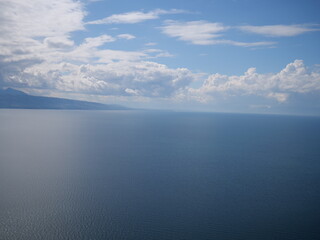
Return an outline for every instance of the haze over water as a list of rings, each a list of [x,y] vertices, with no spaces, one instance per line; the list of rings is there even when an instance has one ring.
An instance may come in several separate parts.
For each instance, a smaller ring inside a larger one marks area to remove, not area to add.
[[[192,240],[217,239],[221,240],[246,239],[312,240],[319,239],[320,205],[320,147],[320,117],[306,117],[263,115],[123,111],[61,111],[39,110],[0,110],[0,239],[78,239],[188,239]]]

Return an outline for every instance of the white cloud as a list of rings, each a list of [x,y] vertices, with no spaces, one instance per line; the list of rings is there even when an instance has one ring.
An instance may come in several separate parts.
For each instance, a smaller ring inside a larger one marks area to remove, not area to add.
[[[99,59],[95,62],[102,63],[109,63],[115,61],[139,61],[146,58],[149,58],[149,56],[143,52],[135,51],[129,51],[113,50],[105,49],[107,50],[102,50],[98,51],[95,53],[95,57]]]
[[[179,21],[165,21],[166,26],[161,27],[163,33],[171,37],[175,37],[181,40],[190,42],[194,44],[202,45],[206,45],[215,44],[213,39],[221,36],[221,32],[225,31],[229,28],[219,23],[213,23],[205,21],[177,22]]]
[[[120,34],[116,36],[119,37],[117,38],[129,40],[137,38],[133,35],[131,34]]]
[[[85,38],[84,43],[79,46],[82,47],[89,48],[98,47],[104,45],[106,43],[115,41],[116,39],[111,36],[105,34],[100,36],[91,38]]]
[[[164,65],[153,62],[130,62],[120,61],[107,64],[90,65],[90,64],[77,65],[69,63],[51,64],[47,63],[43,63],[31,66],[26,68],[19,79],[11,79],[11,81],[22,81],[30,87],[36,87],[40,88],[44,87],[62,91],[66,91],[88,93],[101,94],[119,96],[129,96],[133,95],[143,97],[162,98],[174,96],[176,92],[187,87],[193,81],[197,80],[197,75],[185,68],[171,69]]]
[[[228,96],[256,95],[275,99],[279,102],[286,102],[291,93],[305,93],[320,90],[320,69],[312,71],[305,67],[302,60],[295,60],[294,62],[289,64],[278,73],[272,74],[261,74],[257,73],[255,68],[249,68],[242,76],[232,76],[217,74],[212,74],[206,79],[201,87],[197,89],[193,88],[189,88],[189,94],[201,101],[209,101],[212,97],[221,95]]]
[[[74,41],[69,39],[69,38],[65,36],[60,36],[62,37],[49,37],[44,39],[44,43],[50,48],[61,48],[59,49],[69,48],[74,46]]]
[[[162,50],[160,49],[156,49],[150,48],[143,51],[143,52],[148,54],[150,58],[168,57],[172,57],[175,55],[173,55],[167,51]]]
[[[244,26],[238,27],[241,31],[248,32],[262,35],[274,37],[289,37],[299,35],[307,32],[318,31],[320,30],[320,28],[315,28],[311,26],[313,25],[275,25],[255,26],[248,25]]]
[[[138,51],[126,51],[105,49],[105,45],[119,38],[132,39],[134,35],[124,34],[118,35],[117,38],[105,34],[99,36],[85,38],[80,44],[76,44],[70,37],[73,31],[84,29],[82,21],[85,13],[80,2],[69,0],[58,0],[49,2],[45,0],[1,0],[0,28],[1,32],[0,39],[0,64],[1,86],[10,86],[26,88],[49,89],[53,91],[65,91],[120,96],[152,97],[159,98],[170,97],[179,89],[185,88],[197,76],[186,69],[171,69],[164,65],[144,60],[153,58],[160,54],[165,54],[165,51],[150,52]],[[156,10],[147,14],[152,17],[156,17],[162,14],[177,13],[179,10]]]
[[[143,52],[152,53],[158,53],[164,51],[160,49],[156,49],[150,48],[148,49],[147,49]]]
[[[132,24],[142,22],[148,20],[157,19],[161,16],[159,15],[184,13],[186,11],[175,9],[167,10],[159,9],[155,9],[157,10],[149,11],[150,12],[136,11],[119,14],[115,14],[110,16],[103,19],[88,22],[87,24]]]
[[[155,42],[149,42],[144,45],[146,46],[154,46],[158,44]]]
[[[45,1],[43,0],[1,0],[0,17],[0,28],[1,36],[20,38],[33,37],[48,37],[63,36],[73,31],[84,29],[82,20],[85,15],[82,4],[79,1],[65,0]]]
[[[66,62],[70,61],[87,62],[101,62],[105,61],[109,62],[113,60],[119,60],[124,58],[120,56],[125,54],[121,51],[116,51],[108,50],[104,49],[104,45],[111,42],[116,41],[116,38],[105,34],[100,36],[87,38],[84,39],[83,43],[70,49],[63,51],[47,51],[42,52],[42,58],[47,62]],[[128,59],[132,56],[132,52],[127,52],[127,57],[124,59]],[[118,59],[117,56],[121,57]],[[143,53],[140,54],[143,55]]]
[[[289,96],[289,94],[287,93],[282,93],[272,92],[266,95],[266,96],[270,98],[276,99],[277,101],[283,103],[281,102],[286,102]]]
[[[140,91],[135,89],[126,88],[125,91],[127,93],[131,95],[139,95],[140,93]]]
[[[82,3],[78,1],[66,0],[47,1],[45,0],[1,0],[0,17],[0,39],[2,62],[19,61],[34,61],[34,59],[43,60],[50,58],[60,52],[63,52],[74,47],[74,42],[70,38],[70,34],[75,31],[84,29],[83,20],[85,14]]]
[[[230,40],[217,40],[212,43],[214,44],[223,44],[236,46],[245,47],[252,47],[267,46],[271,46],[276,44],[276,42],[265,41],[253,42],[241,42]]]
[[[166,21],[165,26],[161,27],[162,32],[168,36],[177,38],[180,40],[188,42],[197,45],[206,45],[225,44],[239,46],[247,47],[258,46],[271,45],[275,42],[254,42],[250,43],[234,41],[230,40],[222,39],[221,38],[224,32],[231,28],[220,23],[216,23],[205,21],[194,21],[186,22],[170,21]]]
[[[106,64],[115,61],[140,61],[143,59],[155,57],[142,51],[130,51],[110,50],[105,48],[105,44],[112,42],[118,39],[106,34],[98,36],[85,38],[80,44],[76,44],[70,37],[73,31],[84,29],[82,20],[85,15],[82,5],[79,1],[65,0],[57,0],[52,2],[45,0],[1,0],[0,17],[0,29],[2,34],[0,36],[0,85],[19,86],[33,86],[45,88],[56,87],[55,81],[61,85],[61,79],[67,79],[70,73],[70,63],[80,65],[84,63],[89,63],[93,64],[102,63]],[[134,36],[127,34],[118,36],[119,37],[130,39]]]
[[[86,14],[80,1],[66,0],[49,1],[45,0],[0,0],[0,85],[25,88],[46,89],[53,91],[99,94],[124,98],[136,97],[146,99],[190,99],[205,102],[210,98],[222,95],[227,97],[232,96],[256,95],[282,102],[288,101],[293,93],[306,93],[320,90],[320,69],[318,65],[312,71],[305,67],[300,59],[291,63],[278,73],[274,74],[260,74],[252,67],[243,76],[231,76],[216,74],[209,76],[199,88],[191,87],[196,80],[203,79],[204,74],[196,74],[185,68],[169,68],[168,66],[149,61],[154,58],[173,56],[167,51],[155,48],[144,49],[137,51],[125,51],[108,49],[108,43],[123,39],[132,39],[136,36],[128,34],[120,34],[116,36],[104,35],[85,38],[80,43],[71,37],[74,31],[84,30],[83,18]],[[203,21],[182,22],[172,21],[167,21],[161,29],[165,34],[193,44],[203,45],[214,44],[225,44],[248,47],[273,44],[269,42],[259,42],[247,43],[224,39],[222,34],[230,28],[222,24]],[[179,10],[155,10],[150,12],[137,12],[115,15],[105,19],[103,23],[132,23],[159,18],[161,14],[171,14],[183,12]],[[153,46],[157,43],[148,43],[147,46]]]

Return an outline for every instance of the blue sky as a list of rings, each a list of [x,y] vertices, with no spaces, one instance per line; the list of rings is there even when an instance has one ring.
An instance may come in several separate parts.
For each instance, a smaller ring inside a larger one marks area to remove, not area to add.
[[[0,87],[15,87],[33,94],[81,99],[106,103],[117,103],[132,107],[201,111],[244,112],[311,114],[320,115],[320,32],[319,1],[303,0],[289,1],[215,0],[184,1],[180,0],[161,1],[87,0],[83,1],[63,0],[50,1],[44,0],[1,0],[0,29],[2,33],[0,37]]]

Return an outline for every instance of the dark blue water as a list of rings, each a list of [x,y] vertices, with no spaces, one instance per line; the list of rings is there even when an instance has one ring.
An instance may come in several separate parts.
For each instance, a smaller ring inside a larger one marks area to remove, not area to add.
[[[129,111],[57,111],[35,110],[0,110],[0,239],[53,239],[57,240],[64,239],[80,240],[85,239],[138,239],[231,240],[236,239],[253,240],[320,239],[320,118],[307,117],[193,113],[139,112]]]

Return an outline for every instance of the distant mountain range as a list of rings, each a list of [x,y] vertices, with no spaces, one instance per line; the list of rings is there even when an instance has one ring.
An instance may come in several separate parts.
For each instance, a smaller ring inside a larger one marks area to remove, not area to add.
[[[30,109],[55,109],[90,110],[129,110],[126,107],[118,105],[108,104],[104,104],[93,102],[73,100],[69,99],[49,97],[37,96],[30,95],[12,88],[8,88],[4,90],[0,89],[0,108]]]

